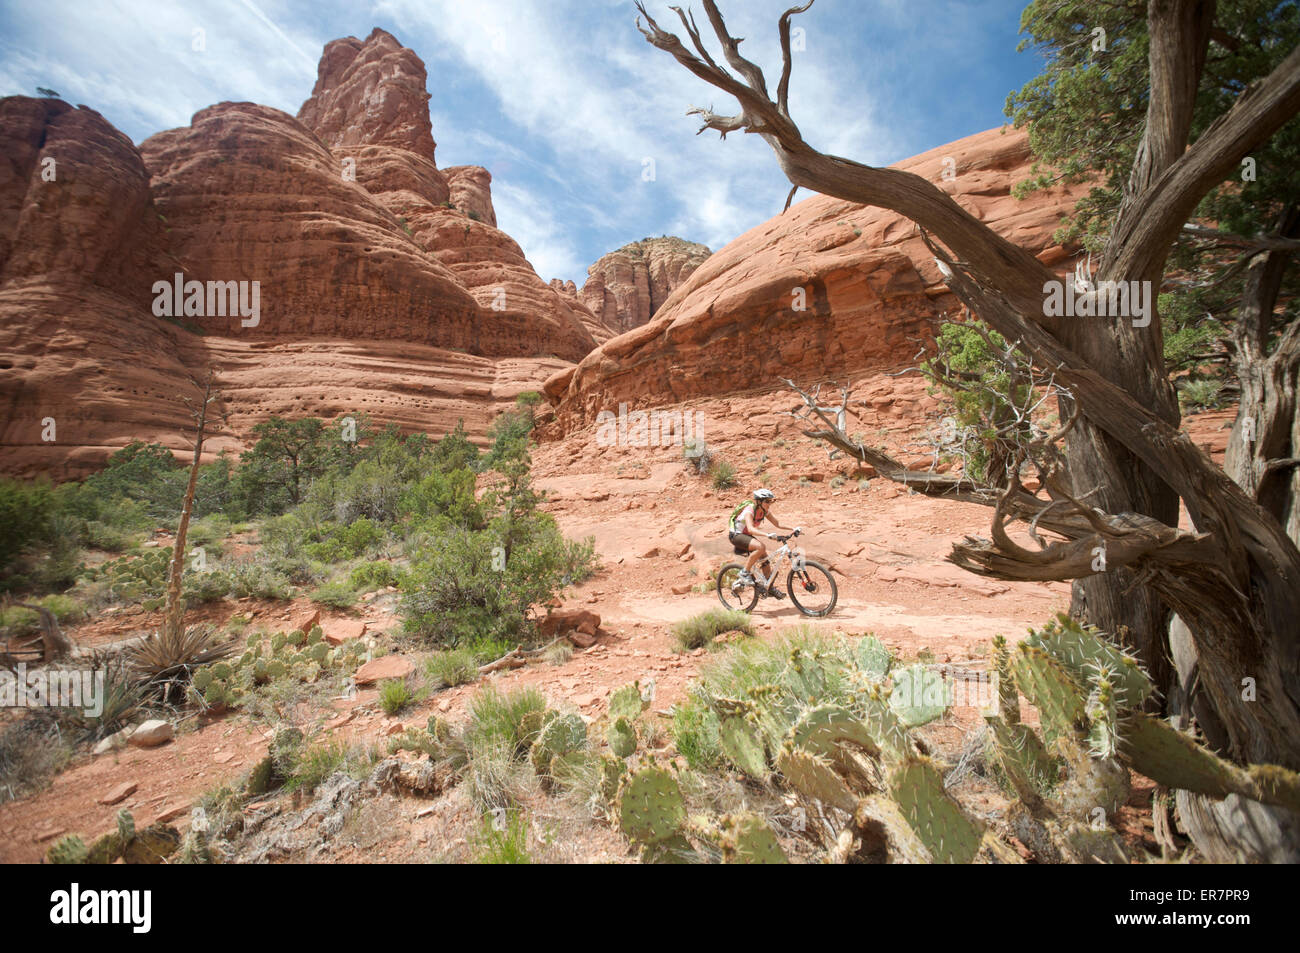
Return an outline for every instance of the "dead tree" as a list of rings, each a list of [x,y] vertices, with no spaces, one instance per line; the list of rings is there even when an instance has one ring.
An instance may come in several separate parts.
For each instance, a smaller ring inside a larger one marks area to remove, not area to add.
[[[178,642],[184,629],[184,603],[181,597],[187,532],[192,513],[194,496],[198,478],[210,404],[219,398],[213,391],[213,377],[209,374],[200,403],[192,412],[196,422],[193,456],[170,563],[164,615],[159,638],[164,642]]]
[[[1061,401],[1061,419],[1079,418],[1065,438],[1070,468],[1057,485],[1069,500],[1088,496],[1089,505],[1041,513],[1039,525],[1070,523],[1078,534],[1037,552],[1017,546],[999,528],[1001,520],[1041,511],[1012,488],[999,497],[991,540],[968,539],[953,546],[952,561],[974,572],[1005,579],[1069,579],[1074,586],[1074,610],[1104,629],[1128,637],[1156,678],[1170,683],[1165,634],[1168,608],[1185,621],[1198,656],[1200,686],[1224,728],[1224,748],[1236,759],[1300,767],[1300,551],[1277,518],[1210,461],[1178,428],[1177,403],[1163,368],[1161,323],[1153,305],[1149,323],[1139,328],[1126,319],[1106,323],[1045,314],[1044,294],[1059,278],[1031,254],[992,231],[931,182],[904,170],[874,167],[817,151],[804,140],[787,107],[791,71],[790,19],[812,3],[788,9],[777,22],[783,65],[774,100],[760,67],[742,55],[714,0],[701,0],[730,72],[709,53],[693,15],[674,7],[694,50],[658,25],[639,2],[638,27],[646,38],[699,78],[736,98],[741,111],[730,117],[695,108],[705,130],[756,133],[768,143],[791,184],[855,203],[890,209],[915,221],[955,295],[988,325],[1019,346],[1071,396]],[[1160,282],[1174,241],[1205,194],[1233,172],[1244,157],[1300,111],[1300,49],[1289,55],[1270,75],[1247,90],[1193,143],[1187,142],[1214,16],[1214,3],[1203,0],[1148,0],[1150,85],[1146,126],[1096,278],[1098,282]],[[1098,545],[1106,546],[1108,572],[1098,573],[1080,555]],[[1196,528],[1186,532],[1177,526],[1180,499]],[[1289,845],[1300,856],[1300,825]]]
[[[54,613],[44,606],[24,602],[12,601],[12,605],[20,608],[24,608],[37,613],[41,630],[42,650],[42,662],[48,663],[71,653],[74,647],[70,639],[64,634]]]

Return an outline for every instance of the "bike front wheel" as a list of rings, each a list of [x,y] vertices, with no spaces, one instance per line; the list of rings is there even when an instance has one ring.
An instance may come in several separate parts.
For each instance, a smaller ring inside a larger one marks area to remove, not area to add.
[[[800,612],[809,617],[825,617],[834,609],[838,597],[837,586],[829,570],[821,564],[811,560],[805,560],[800,568],[792,569],[787,578],[787,591],[792,602]]]
[[[752,583],[744,583],[739,580],[744,568],[740,563],[731,563],[723,566],[719,571],[717,577],[717,591],[721,604],[728,610],[750,612],[758,600],[758,592]]]

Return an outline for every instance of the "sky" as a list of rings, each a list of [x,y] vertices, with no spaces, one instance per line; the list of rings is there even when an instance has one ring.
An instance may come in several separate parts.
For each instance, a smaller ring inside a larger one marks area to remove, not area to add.
[[[219,101],[252,101],[295,113],[311,92],[322,47],[331,39],[350,35],[363,38],[378,25],[425,61],[438,166],[476,164],[491,170],[498,225],[520,243],[540,277],[584,281],[589,264],[610,250],[646,236],[675,235],[717,248],[781,211],[789,187],[765,142],[753,135],[696,135],[698,122],[684,113],[694,105],[734,114],[736,104],[647,43],[637,29],[630,0],[42,0],[0,0],[0,95],[34,95],[38,85],[98,111],[137,143],[159,131],[188,124],[194,112]],[[820,150],[883,166],[1002,123],[1005,97],[1042,69],[1034,52],[1016,53],[1022,0],[819,0],[793,23],[805,32],[793,58],[790,109],[806,140]],[[740,50],[762,66],[773,91],[781,70],[776,21],[792,0],[720,0],[732,35],[746,38]],[[681,26],[667,0],[647,0],[647,8],[665,30]]]

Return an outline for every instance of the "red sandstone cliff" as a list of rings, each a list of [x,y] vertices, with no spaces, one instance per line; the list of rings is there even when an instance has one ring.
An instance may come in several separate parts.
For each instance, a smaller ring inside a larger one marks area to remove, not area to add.
[[[651,322],[603,343],[577,365],[548,379],[544,392],[557,409],[554,433],[591,423],[598,412],[628,402],[631,407],[657,406],[699,397],[776,387],[781,377],[809,381],[910,364],[930,342],[944,312],[959,313],[960,305],[944,284],[913,223],[893,213],[815,195],[753,229],[707,258],[667,300]],[[1027,177],[1032,160],[1024,133],[996,128],[935,149],[898,164],[937,183],[991,227],[1055,265],[1067,256],[1051,237],[1062,215],[1072,208],[1078,193],[1057,188],[1019,201],[1010,196],[1012,184]],[[946,181],[942,175],[947,157],[954,159],[955,177]]]
[[[330,416],[353,411],[438,435],[463,416],[472,433],[483,433],[497,409],[592,349],[599,323],[574,296],[559,294],[538,277],[513,239],[496,227],[488,170],[471,166],[437,169],[423,62],[386,32],[378,29],[363,41],[350,37],[326,45],[314,90],[297,117],[252,103],[222,103],[197,112],[189,126],[157,134],[137,147],[96,113],[58,101],[15,97],[0,101],[0,343],[0,471],[63,478],[82,475],[132,439],[158,440],[180,451],[185,445],[193,383],[213,370],[232,426],[209,442],[208,450],[237,449],[251,425],[273,414]],[[153,287],[178,272],[194,281],[258,282],[260,308],[255,326],[230,313],[156,317]],[[57,439],[41,439],[51,417]],[[50,158],[56,162],[53,179],[42,178]]]
[[[647,324],[675,290],[686,281],[711,253],[706,246],[674,237],[659,237],[633,242],[603,256],[588,269],[588,279],[577,296],[601,323],[621,333]]]

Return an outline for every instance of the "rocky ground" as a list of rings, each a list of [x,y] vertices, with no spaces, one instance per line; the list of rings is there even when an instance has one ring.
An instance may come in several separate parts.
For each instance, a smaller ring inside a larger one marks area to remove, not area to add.
[[[986,533],[990,511],[980,506],[929,500],[877,479],[839,478],[853,469],[798,432],[795,422],[774,412],[782,397],[770,395],[693,404],[711,450],[736,468],[738,486],[720,492],[684,467],[681,447],[601,447],[592,428],[541,446],[534,453],[535,482],[548,493],[547,507],[570,537],[594,536],[603,568],[592,578],[564,593],[564,604],[598,613],[601,631],[593,644],[559,665],[544,662],[487,676],[503,690],[531,684],[543,690],[552,706],[596,717],[610,691],[633,680],[655,680],[657,713],[679,701],[709,652],[678,653],[670,633],[671,624],[718,604],[714,593],[694,591],[716,566],[731,559],[724,518],[751,487],[766,484],[778,493],[775,510],[784,525],[801,525],[807,555],[835,567],[839,604],[828,619],[806,620],[786,601],[762,600],[753,613],[758,638],[771,638],[788,626],[804,625],[847,634],[875,633],[898,655],[978,671],[985,665],[989,638],[1000,633],[1013,640],[1069,604],[1065,584],[1008,584],[979,579],[943,562],[951,540]],[[235,712],[220,718],[183,720],[171,741],[155,747],[127,747],[77,758],[37,795],[0,806],[0,862],[35,862],[63,832],[94,836],[110,828],[119,808],[131,809],[140,828],[156,819],[182,821],[199,795],[244,776],[265,752],[271,729]],[[322,849],[319,837],[295,851],[284,847],[244,859],[464,860],[473,858],[479,821],[465,794],[456,787],[439,797],[413,798],[390,793],[326,792],[355,799],[341,830]],[[431,694],[397,719],[383,716],[375,689],[363,686],[343,697],[308,700],[289,713],[300,727],[350,741],[381,744],[406,726],[420,726],[434,713],[455,721],[483,681]],[[854,388],[865,397],[853,429],[921,462],[925,426],[904,421],[938,420],[942,413],[918,382],[895,378],[873,398],[873,381]],[[581,808],[538,796],[533,857],[546,860],[621,861],[630,857],[624,840]],[[393,646],[392,665],[417,656],[416,648],[401,643],[393,593],[378,592],[353,613],[324,613],[320,622],[328,638],[374,637]],[[203,609],[202,618],[219,623],[239,614],[271,631],[288,629],[317,610],[304,600],[286,603],[221,602]],[[145,635],[159,622],[156,614],[121,610],[92,619],[68,633],[83,647]],[[979,718],[975,708],[959,707],[925,732],[931,744],[957,763]],[[1232,414],[1226,411],[1194,416],[1186,426],[1220,460]],[[1142,839],[1149,828],[1149,788],[1139,785],[1121,822],[1132,838]],[[273,817],[316,806],[283,798],[248,808],[274,833]],[[967,797],[997,808],[998,792],[975,779]]]

